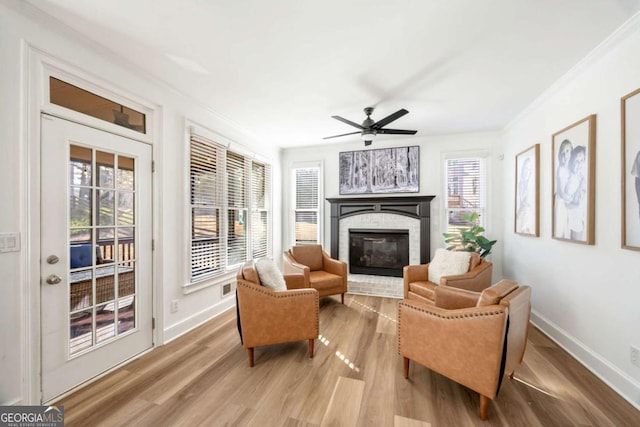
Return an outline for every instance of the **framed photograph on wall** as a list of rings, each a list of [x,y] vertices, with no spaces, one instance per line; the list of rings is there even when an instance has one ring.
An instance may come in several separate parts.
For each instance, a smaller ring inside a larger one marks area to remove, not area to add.
[[[515,205],[514,232],[518,234],[539,237],[539,158],[540,144],[536,144],[516,155]]]
[[[639,89],[621,98],[621,139],[622,203],[622,247],[627,249],[640,250],[640,89]]]
[[[339,195],[354,194],[369,194],[415,192],[419,192],[419,146],[339,152]]]
[[[595,238],[595,143],[596,115],[591,115],[552,135],[552,192],[553,196],[552,213],[552,238],[591,245],[593,245]]]

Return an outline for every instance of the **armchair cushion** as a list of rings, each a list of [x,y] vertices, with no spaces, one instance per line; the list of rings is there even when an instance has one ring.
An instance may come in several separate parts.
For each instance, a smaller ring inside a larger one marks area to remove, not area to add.
[[[259,282],[264,286],[277,291],[282,291],[287,290],[287,288],[283,275],[272,260],[265,258],[259,258],[255,264],[255,269],[259,277]]]
[[[468,272],[470,268],[470,263],[471,253],[467,252],[462,252],[450,251],[440,248],[436,250],[435,255],[428,268],[428,281],[439,285],[441,276],[447,276],[463,274]]]
[[[77,244],[75,245],[71,245],[70,250],[70,268],[78,268],[87,267],[92,265],[92,244]]]

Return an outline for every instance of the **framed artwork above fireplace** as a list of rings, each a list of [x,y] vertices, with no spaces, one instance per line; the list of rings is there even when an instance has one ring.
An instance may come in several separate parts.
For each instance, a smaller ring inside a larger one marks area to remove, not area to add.
[[[369,194],[419,192],[419,146],[418,146],[339,152],[339,194],[343,195],[352,194]]]

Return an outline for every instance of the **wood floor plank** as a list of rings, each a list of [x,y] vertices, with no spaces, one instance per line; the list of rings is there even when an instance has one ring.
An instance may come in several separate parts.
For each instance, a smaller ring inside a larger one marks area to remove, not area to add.
[[[325,426],[350,427],[355,425],[359,416],[364,388],[364,381],[352,379],[340,376],[337,381],[327,409],[320,425]]]
[[[393,426],[396,427],[431,427],[431,424],[426,422],[421,421],[407,418],[396,415],[394,417],[394,422]]]
[[[384,425],[389,426],[524,426],[529,427],[580,426],[623,426],[640,425],[640,412],[618,395],[534,327],[530,329],[524,361],[516,370],[514,380],[506,379],[497,398],[489,403],[488,421],[478,419],[479,399],[476,393],[416,363],[411,362],[409,379],[404,379],[402,359],[397,352],[397,300],[363,295],[346,295],[344,306],[338,297],[320,298],[320,339],[316,340],[314,358],[308,358],[306,341],[261,347],[255,350],[255,367],[248,367],[246,350],[241,346],[236,327],[235,310],[230,310],[166,345],[158,348],[57,402],[65,406],[65,426],[105,425],[168,426],[317,426],[333,421],[352,426]]]

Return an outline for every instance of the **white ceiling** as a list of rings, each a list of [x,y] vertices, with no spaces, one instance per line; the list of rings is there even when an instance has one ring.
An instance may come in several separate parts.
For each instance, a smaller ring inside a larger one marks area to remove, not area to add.
[[[323,137],[357,130],[329,117],[335,114],[359,123],[364,119],[363,107],[375,106],[374,121],[405,107],[410,113],[388,127],[419,130],[417,136],[500,129],[640,9],[640,0],[225,0],[29,0],[30,3],[174,87],[265,142],[284,147],[322,143]],[[358,140],[358,134],[325,142],[334,143]],[[412,136],[386,135],[379,138],[404,140]]]

